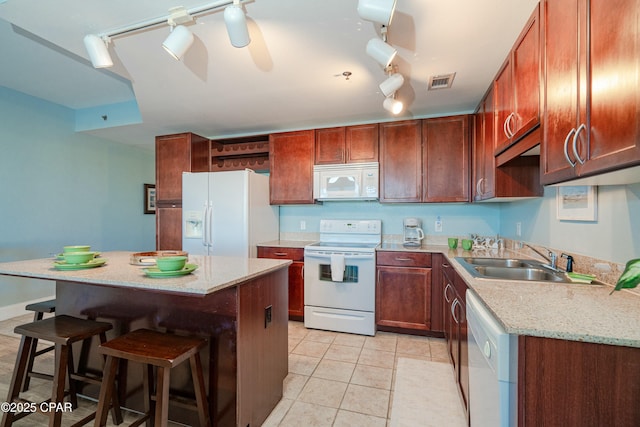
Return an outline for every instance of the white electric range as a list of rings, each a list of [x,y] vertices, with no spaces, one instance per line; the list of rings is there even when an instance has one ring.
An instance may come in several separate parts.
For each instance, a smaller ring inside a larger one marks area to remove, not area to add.
[[[305,247],[304,253],[305,269],[304,277],[305,327],[311,328],[375,336],[375,260],[376,248],[381,244],[381,220],[320,220],[320,241]]]

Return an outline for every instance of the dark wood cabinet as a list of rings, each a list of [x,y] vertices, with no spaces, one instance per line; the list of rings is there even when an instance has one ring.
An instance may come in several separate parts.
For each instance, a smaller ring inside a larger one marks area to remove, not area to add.
[[[377,123],[369,124],[345,127],[346,163],[375,162],[379,161],[379,136],[378,138],[379,127]]]
[[[543,195],[543,188],[540,183],[540,156],[518,156],[498,166],[493,147],[495,124],[493,106],[493,88],[490,89],[483,99],[475,116],[474,128],[473,173],[474,178],[473,195],[473,201],[479,201],[497,199],[510,199],[530,197],[539,197]],[[525,138],[541,134],[537,129]]]
[[[258,246],[257,251],[258,258],[286,259],[294,261],[289,267],[288,306],[289,319],[301,321],[304,320],[304,248],[293,248],[269,246]]]
[[[314,203],[313,194],[313,172],[315,141],[315,132],[311,130],[274,134],[270,134],[270,149],[269,156],[271,165],[270,176],[270,196],[271,204],[277,205],[282,204],[310,204]]]
[[[431,254],[419,252],[385,251],[378,251],[377,257],[376,306],[376,322],[378,330],[397,331],[395,332],[431,331],[431,288],[432,284],[431,275]]]
[[[640,29],[637,22],[638,0],[616,0],[612,2],[599,2],[584,0],[546,0],[542,2],[545,87],[544,91],[543,140],[541,158],[544,184],[558,183],[578,177],[589,176],[640,164],[640,122],[637,115],[640,110],[640,81],[637,77],[637,71],[640,66]]]
[[[315,164],[331,164],[373,162],[378,162],[378,124],[367,124],[345,127],[341,127],[316,130],[315,160]]]
[[[495,152],[497,154],[503,151],[521,138],[540,124],[540,53],[539,6],[537,6],[515,43],[508,57],[499,71],[494,82],[494,105],[496,116],[496,127]]]
[[[640,394],[640,348],[629,347],[527,336],[520,336],[518,342],[518,426],[637,426],[640,419],[640,406],[637,399]]]
[[[209,170],[210,160],[208,139],[192,133],[183,133],[156,137],[155,145],[156,165],[156,250],[179,250],[182,246],[182,172],[205,172]]]
[[[457,383],[460,396],[468,419],[469,372],[466,309],[466,292],[467,286],[463,279],[458,275],[448,261],[444,260],[442,267],[443,307],[443,320],[445,336],[450,357],[454,369],[455,377]]]
[[[157,202],[173,202],[182,203],[182,172],[208,172],[209,139],[190,133],[183,133],[156,137],[156,196]]]
[[[380,124],[380,202],[457,202],[470,200],[470,159],[469,116],[462,115],[431,119],[385,123]]]
[[[385,123],[380,123],[380,202],[420,202],[422,198],[422,159],[421,120],[413,120]]]
[[[470,173],[471,169],[470,162],[471,154],[469,132],[469,116],[464,115],[428,119],[422,121],[423,191],[422,202],[470,202]]]

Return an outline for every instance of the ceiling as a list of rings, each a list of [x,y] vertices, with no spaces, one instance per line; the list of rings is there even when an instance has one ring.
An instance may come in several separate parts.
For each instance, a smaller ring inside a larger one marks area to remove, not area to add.
[[[37,0],[0,0],[0,85],[76,110],[78,129],[106,139],[152,148],[155,135],[190,131],[212,138],[250,135],[280,131],[434,116],[474,110],[535,6],[538,0],[398,0],[396,12],[388,31],[388,42],[399,50],[394,63],[406,82],[396,95],[405,105],[405,111],[395,117],[382,108],[384,97],[377,86],[386,78],[382,67],[365,53],[366,41],[380,35],[380,26],[358,18],[356,0],[254,0],[244,3],[251,39],[250,45],[240,49],[230,46],[221,10],[198,15],[195,24],[189,26],[197,40],[181,61],[174,60],[160,46],[169,33],[169,25],[162,25],[113,39],[109,48],[115,67],[99,70],[92,67],[83,44],[83,36],[92,33],[99,34],[158,17],[168,16],[170,7],[183,6],[188,9],[210,3],[204,0],[60,0],[53,2]],[[427,91],[429,76],[456,73],[451,89]],[[343,76],[344,70],[352,73],[348,79]]]

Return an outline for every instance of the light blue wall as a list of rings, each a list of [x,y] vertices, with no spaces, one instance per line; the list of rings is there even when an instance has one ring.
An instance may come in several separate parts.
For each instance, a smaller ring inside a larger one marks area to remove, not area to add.
[[[73,244],[88,244],[98,251],[121,250],[147,251],[155,249],[155,215],[143,215],[143,184],[155,182],[154,152],[112,142],[74,131],[75,115],[73,110],[0,87],[0,262],[43,257],[61,251],[62,246]],[[0,275],[0,307],[55,294],[52,282],[12,278]]]
[[[383,226],[383,234],[402,234],[402,225],[404,217],[417,217],[421,219],[425,233],[430,235],[459,236],[475,233],[486,235],[495,235],[499,230],[500,208],[499,204],[386,204],[375,202],[325,202],[321,205],[280,206],[280,224],[281,232],[300,232],[300,220],[306,221],[306,232],[318,232],[320,219],[381,219]],[[435,233],[434,228],[434,222],[439,215],[442,222],[443,229],[442,233]]]
[[[610,261],[624,263],[631,259],[640,258],[640,184],[622,186],[598,186],[597,222],[561,221],[557,219],[556,188],[546,187],[543,198],[503,204],[501,211],[500,226],[500,234],[506,237],[521,240]],[[522,223],[522,238],[515,235],[517,221]]]
[[[280,232],[318,232],[320,219],[381,219],[383,223],[383,234],[402,234],[402,219],[413,215],[422,219],[425,232],[430,235],[459,236],[475,233],[483,235],[494,235],[498,233],[503,237],[551,247],[555,249],[625,264],[629,259],[640,258],[640,184],[622,186],[603,186],[598,188],[598,201],[597,222],[559,221],[556,216],[556,187],[545,187],[545,195],[541,198],[505,203],[467,204],[381,204],[377,202],[326,202],[320,205],[280,206]],[[434,233],[434,222],[439,215],[443,224],[443,233]],[[522,224],[522,236],[516,236],[516,222]],[[300,230],[300,221],[306,221],[306,230]]]

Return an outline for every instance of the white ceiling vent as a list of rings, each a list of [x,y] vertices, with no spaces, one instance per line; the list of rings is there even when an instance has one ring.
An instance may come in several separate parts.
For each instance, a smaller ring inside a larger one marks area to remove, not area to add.
[[[456,73],[452,73],[448,74],[434,76],[429,77],[428,90],[445,89],[451,87]]]

